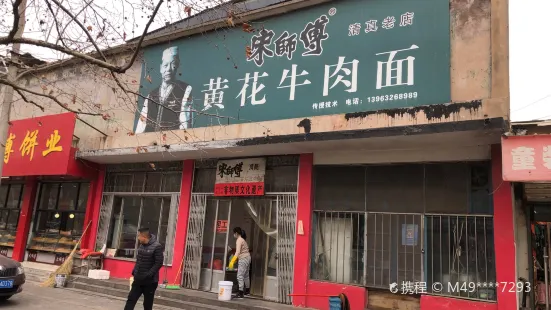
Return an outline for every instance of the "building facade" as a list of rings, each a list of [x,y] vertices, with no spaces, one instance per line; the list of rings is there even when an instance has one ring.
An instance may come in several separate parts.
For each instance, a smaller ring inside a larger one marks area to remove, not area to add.
[[[104,265],[112,277],[129,278],[137,248],[135,233],[138,227],[149,226],[165,246],[165,264],[160,277],[190,289],[216,292],[218,281],[235,277],[235,272],[226,268],[235,245],[231,230],[237,226],[245,229],[252,253],[251,282],[252,294],[271,301],[327,310],[327,300],[316,296],[346,294],[353,309],[517,309],[518,294],[495,287],[495,283],[517,283],[513,196],[510,184],[502,178],[500,139],[509,126],[507,1],[359,1],[291,1],[263,0],[227,4],[148,34],[140,61],[125,76],[125,84],[141,96],[130,98],[118,92],[104,75],[74,64],[49,69],[40,80],[31,77],[21,82],[38,89],[44,85],[89,99],[72,103],[82,111],[94,106],[104,110],[102,117],[80,115],[72,129],[77,152],[71,159],[90,170],[91,174],[76,180],[57,171],[49,172],[34,168],[10,177],[0,191],[6,198],[2,215],[22,208],[18,221],[6,215],[6,231],[18,224],[13,253],[19,261],[40,252],[32,243],[48,236],[30,235],[19,227],[37,227],[66,234],[69,219],[84,230],[89,226],[82,248],[108,249]],[[38,124],[35,117],[63,110],[52,105],[46,113],[23,103],[11,119]],[[129,56],[119,49],[112,57],[123,59]],[[66,204],[66,190],[75,198]],[[72,179],[69,186],[56,179]]]

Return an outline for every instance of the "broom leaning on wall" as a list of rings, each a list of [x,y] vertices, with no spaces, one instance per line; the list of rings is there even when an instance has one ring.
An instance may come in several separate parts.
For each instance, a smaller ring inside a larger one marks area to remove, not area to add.
[[[56,283],[55,279],[56,275],[64,275],[69,277],[72,272],[74,256],[75,255],[84,235],[86,234],[91,224],[91,220],[87,226],[77,243],[70,254],[65,261],[54,273],[50,274],[49,278],[40,285],[42,287],[47,287],[54,288]]]

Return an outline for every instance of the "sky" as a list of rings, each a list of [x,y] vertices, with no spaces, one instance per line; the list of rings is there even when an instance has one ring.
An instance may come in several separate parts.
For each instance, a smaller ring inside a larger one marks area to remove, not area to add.
[[[551,41],[549,33],[548,14],[551,10],[551,0],[509,0],[509,17],[510,70],[511,118],[513,122],[537,120],[551,120],[551,59],[546,58],[551,54]]]
[[[84,26],[90,27],[92,35],[101,48],[123,44],[125,39],[129,40],[142,34],[149,19],[149,15],[160,0],[58,0],[75,15]],[[74,22],[68,23],[71,18],[62,11],[50,0],[56,18],[53,18],[45,0],[27,0],[27,21],[23,37],[42,40],[61,45],[57,40],[57,28],[55,24],[56,19],[64,30],[63,38],[81,41],[86,40],[81,29]],[[214,7],[229,0],[164,0],[157,15],[149,28],[149,32],[163,27],[168,23],[173,23],[183,19],[188,16],[184,8],[189,6],[193,15],[205,9]],[[28,52],[40,59],[50,62],[70,57],[62,53],[47,48],[25,45],[20,48],[23,53]],[[5,36],[12,27],[13,17],[11,4],[15,0],[0,1],[0,36]],[[0,55],[8,55],[8,49],[2,45],[0,49]],[[102,17],[106,21],[108,30],[101,32],[101,25],[105,26],[105,22],[101,22]],[[106,35],[98,38],[100,32]],[[89,51],[94,50],[90,45]]]

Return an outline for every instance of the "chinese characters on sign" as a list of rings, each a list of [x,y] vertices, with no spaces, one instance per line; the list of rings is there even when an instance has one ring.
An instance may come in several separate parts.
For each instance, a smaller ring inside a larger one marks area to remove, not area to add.
[[[37,140],[39,132],[39,130],[35,130],[31,132],[28,130],[25,136],[21,142],[19,149],[22,157],[28,157],[29,161],[33,160],[35,146],[38,146]],[[43,158],[52,152],[59,152],[63,151],[63,147],[58,145],[61,139],[61,137],[58,130],[54,130],[53,132],[47,140],[44,150],[42,154]],[[4,156],[4,163],[9,164],[10,154],[14,152],[13,147],[14,142],[17,137],[14,133],[10,133],[6,143],[5,151]]]
[[[224,34],[223,41],[217,34],[206,33],[200,38],[188,38],[172,42],[169,46],[152,46],[145,49],[144,54],[148,79],[142,77],[141,90],[144,94],[156,93],[156,85],[162,84],[164,74],[157,69],[166,61],[164,55],[168,53],[180,61],[172,73],[179,73],[189,89],[197,89],[196,96],[184,110],[188,114],[188,128],[220,125],[223,117],[224,125],[285,119],[446,103],[450,102],[450,26],[449,3],[420,0],[371,0],[343,0],[336,2],[318,5],[272,18],[246,34],[240,29],[230,29]],[[138,125],[140,111],[149,109],[144,99],[140,97],[136,121]],[[179,104],[186,97],[183,90],[172,100]],[[214,44],[204,44],[205,35]]]
[[[407,12],[400,15],[400,20],[399,27],[404,27],[413,25],[414,12]],[[386,30],[394,28],[397,19],[393,16],[388,16],[383,19],[381,23],[381,27]],[[361,34],[362,24],[357,22],[349,25],[348,31],[348,36],[357,36]],[[378,20],[370,20],[365,22],[365,27],[364,32],[366,33],[375,32],[379,29],[377,25]]]
[[[539,135],[535,136],[520,136],[506,137],[502,138],[503,177],[507,181],[551,181],[551,135]]]
[[[259,196],[264,195],[264,193],[265,158],[249,158],[251,159],[233,160],[229,160],[219,161],[217,165],[217,176],[215,184],[215,196]]]

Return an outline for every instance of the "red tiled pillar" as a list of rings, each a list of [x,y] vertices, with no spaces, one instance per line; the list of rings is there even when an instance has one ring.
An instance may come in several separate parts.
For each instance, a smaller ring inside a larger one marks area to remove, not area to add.
[[[13,251],[12,259],[21,262],[25,259],[25,253],[27,238],[29,233],[31,222],[34,203],[38,185],[36,178],[28,177],[25,182],[24,189],[23,198],[21,208]]]
[[[83,230],[90,224],[88,230],[84,236],[81,246],[82,249],[90,249],[95,250],[95,244],[97,233],[100,212],[102,201],[102,197],[105,178],[105,167],[102,166],[94,179],[91,180],[87,203]],[[104,245],[96,245],[100,247]]]
[[[503,181],[502,174],[502,162],[501,145],[492,145],[491,154],[492,173],[494,213],[494,235],[495,263],[497,282],[511,284],[517,282],[516,277],[516,251],[514,229],[514,209],[512,189],[510,182]],[[514,310],[518,309],[517,302],[517,294],[507,289],[503,289],[500,287],[497,291],[498,310]]]
[[[313,205],[313,154],[301,154],[299,162],[298,185],[298,189],[296,239],[294,262],[293,294],[306,294],[310,268],[311,234],[311,228]],[[293,297],[293,306],[306,307],[306,297]],[[299,228],[301,222],[304,234],[299,234]]]
[[[183,170],[181,184],[180,200],[179,202],[177,223],[175,232],[172,267],[168,271],[168,280],[170,284],[175,283],[180,283],[181,273],[176,280],[176,277],[185,255],[185,246],[187,234],[187,228],[188,222],[192,188],[193,186],[194,160],[185,160],[183,166]]]

